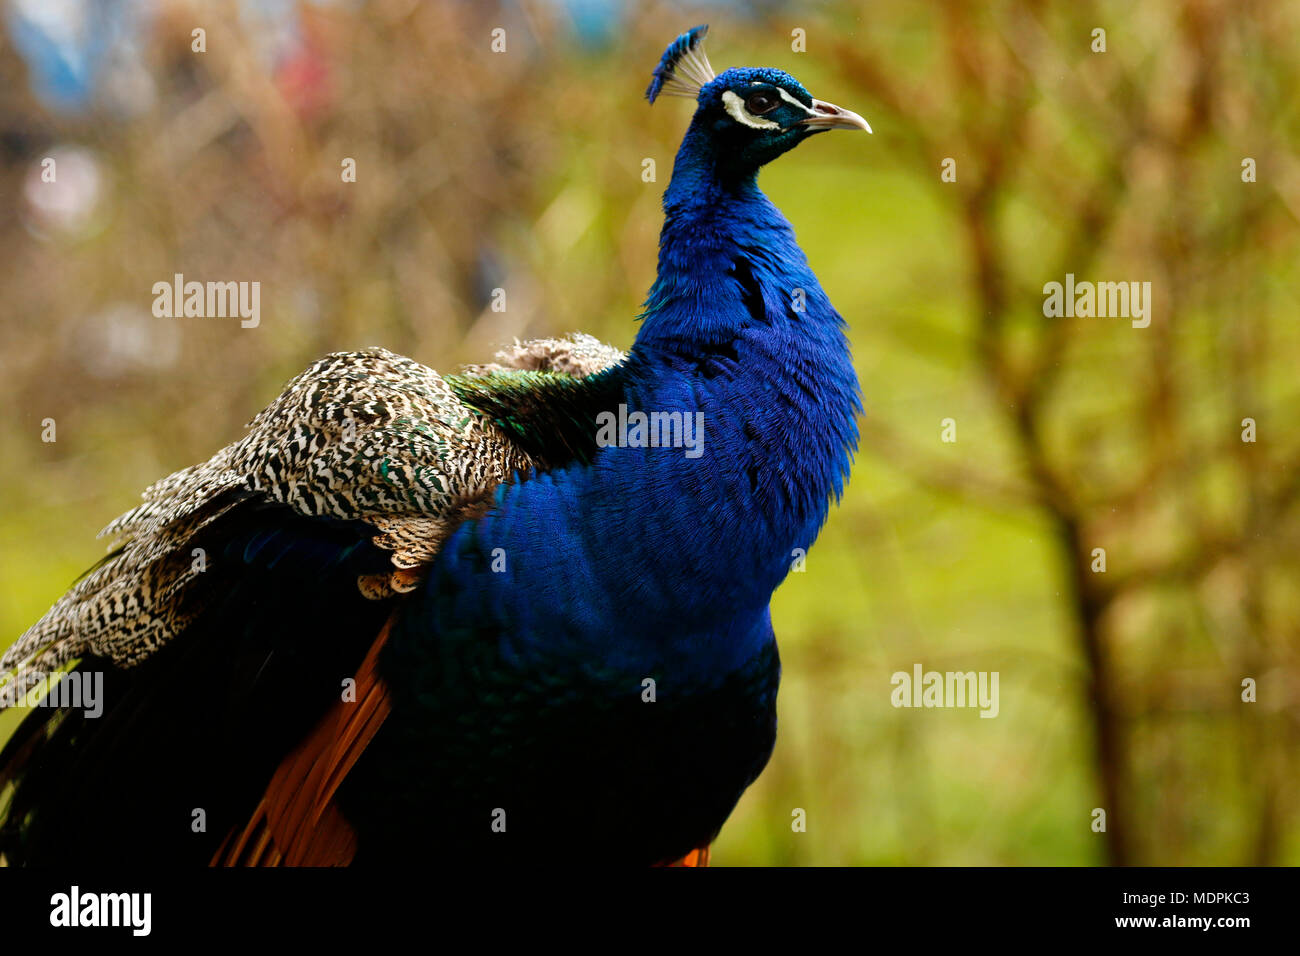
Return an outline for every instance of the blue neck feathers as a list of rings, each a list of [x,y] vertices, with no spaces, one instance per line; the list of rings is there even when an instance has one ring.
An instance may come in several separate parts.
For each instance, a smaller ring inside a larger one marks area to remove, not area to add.
[[[436,573],[459,577],[456,599],[438,613],[470,613],[498,618],[507,657],[591,653],[606,665],[633,670],[669,663],[720,678],[749,659],[773,638],[767,611],[772,592],[801,554],[809,548],[844,482],[857,439],[858,387],[840,318],[823,293],[785,218],[757,187],[755,175],[717,169],[706,130],[696,123],[683,142],[665,198],[658,270],[624,374],[626,412],[689,416],[703,425],[702,447],[602,447],[590,465],[574,465],[501,487],[493,512],[461,528],[445,548]],[[496,547],[505,558],[506,572],[483,574]]]

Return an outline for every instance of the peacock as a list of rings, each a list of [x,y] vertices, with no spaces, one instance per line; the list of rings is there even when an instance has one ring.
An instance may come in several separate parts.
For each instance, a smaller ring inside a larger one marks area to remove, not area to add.
[[[646,97],[687,96],[697,103],[665,193],[657,273],[627,353],[582,334],[516,343],[487,363],[447,376],[380,348],[326,355],[295,377],[230,446],[148,487],[140,503],[105,528],[111,550],[2,656],[0,705],[24,704],[83,678],[97,706],[34,707],[0,754],[0,849],[7,864],[362,865],[435,857],[517,864],[582,858],[627,866],[700,864],[738,800],[763,769],[774,747],[780,662],[769,609],[773,592],[814,539],[846,487],[862,401],[842,320],[821,288],[786,219],[757,186],[758,169],[820,131],[871,128],[858,114],[814,98],[793,76],[773,68],[731,68],[716,76],[702,47],[705,25],[676,37],[654,70]]]

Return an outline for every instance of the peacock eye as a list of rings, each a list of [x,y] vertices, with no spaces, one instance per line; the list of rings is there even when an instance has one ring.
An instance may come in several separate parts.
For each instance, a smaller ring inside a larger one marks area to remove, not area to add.
[[[766,92],[753,92],[745,100],[746,109],[752,114],[759,115],[772,111],[779,104],[779,100],[771,94]]]

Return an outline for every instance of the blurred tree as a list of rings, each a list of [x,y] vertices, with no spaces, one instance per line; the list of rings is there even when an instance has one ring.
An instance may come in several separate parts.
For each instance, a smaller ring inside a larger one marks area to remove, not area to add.
[[[888,109],[888,136],[928,168],[963,242],[970,276],[967,341],[986,388],[985,427],[1008,435],[1020,464],[1012,481],[986,474],[977,444],[955,470],[888,423],[872,422],[872,442],[917,478],[977,503],[1004,502],[1006,491],[1044,514],[1056,540],[1059,573],[1085,667],[1082,690],[1091,721],[1099,805],[1107,810],[1106,853],[1110,863],[1278,863],[1282,832],[1296,833],[1298,561],[1300,538],[1300,436],[1293,430],[1297,405],[1294,268],[1297,259],[1300,165],[1294,154],[1297,11],[1276,5],[1215,2],[1146,5],[1015,3],[984,4],[951,0],[925,21],[942,46],[922,78],[900,75],[891,52],[859,37],[835,44],[842,77]],[[1148,281],[1153,289],[1149,328],[1123,319],[1046,316],[1044,284],[1065,281],[1068,272],[1081,281]],[[1240,848],[1229,858],[1206,850],[1227,837]],[[1244,679],[1259,682],[1259,702],[1243,703]],[[940,178],[948,157],[955,158],[956,182]],[[1096,28],[1109,28],[1106,51],[1096,50]],[[1246,440],[1246,418],[1258,423],[1257,439]]]

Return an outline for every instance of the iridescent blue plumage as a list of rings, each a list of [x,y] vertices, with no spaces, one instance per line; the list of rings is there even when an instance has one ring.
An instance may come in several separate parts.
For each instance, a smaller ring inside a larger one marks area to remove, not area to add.
[[[823,292],[785,218],[756,186],[758,166],[812,133],[808,129],[740,130],[719,105],[724,90],[783,81],[798,99],[813,100],[791,76],[773,70],[729,70],[706,87],[665,194],[659,265],[635,344],[619,374],[622,392],[611,399],[632,411],[704,413],[705,454],[694,460],[677,448],[604,447],[590,464],[578,463],[499,488],[492,512],[461,527],[444,548],[430,585],[454,596],[438,603],[438,621],[467,621],[496,630],[507,659],[537,662],[557,647],[645,670],[671,658],[697,678],[720,678],[756,653],[767,639],[766,607],[797,549],[807,549],[843,485],[857,437],[858,387],[840,317]],[[504,571],[482,574],[496,549],[506,557]],[[663,63],[678,55],[690,32],[673,43]]]
[[[765,764],[774,740],[777,657],[769,610],[772,592],[812,542],[844,485],[856,441],[860,398],[841,318],[828,301],[784,217],[756,186],[758,168],[827,124],[802,125],[811,116],[857,117],[847,111],[815,112],[813,98],[792,77],[775,70],[729,70],[703,86],[666,193],[658,270],[634,344],[601,408],[704,415],[704,454],[693,459],[674,447],[603,447],[590,459],[500,486],[488,513],[461,526],[446,543],[428,580],[395,631],[388,662],[395,689],[394,729],[367,756],[371,770],[401,784],[412,806],[438,806],[434,821],[498,799],[528,814],[513,842],[466,834],[476,852],[528,858],[561,851],[565,840],[600,839],[612,859],[641,862],[672,859],[712,839],[736,800]],[[466,780],[453,796],[440,781],[455,768],[436,754],[456,753],[467,709],[475,727],[513,728],[529,713],[528,746],[512,741],[517,729],[483,739],[477,766],[493,783]],[[373,821],[373,842],[398,852],[412,840],[409,831],[387,829],[379,805],[358,814]],[[655,72],[650,99],[702,29],[674,40]],[[645,680],[654,680],[655,703],[644,702]],[[420,771],[432,759],[439,772]]]

